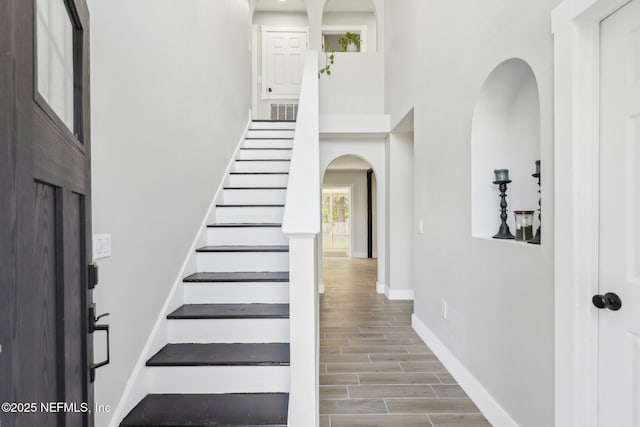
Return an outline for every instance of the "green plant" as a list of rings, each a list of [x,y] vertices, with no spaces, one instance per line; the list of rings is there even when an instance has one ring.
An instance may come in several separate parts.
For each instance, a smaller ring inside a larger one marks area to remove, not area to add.
[[[361,42],[360,34],[356,33],[347,32],[338,39],[338,44],[342,47],[342,51],[347,53],[348,46],[352,44],[356,45],[360,48]]]
[[[331,67],[334,63],[335,58],[334,51],[329,43],[330,42],[326,42],[326,46],[324,50],[325,52],[325,66],[319,70],[318,77],[319,79],[321,76],[321,74],[326,73],[329,77],[331,74]]]

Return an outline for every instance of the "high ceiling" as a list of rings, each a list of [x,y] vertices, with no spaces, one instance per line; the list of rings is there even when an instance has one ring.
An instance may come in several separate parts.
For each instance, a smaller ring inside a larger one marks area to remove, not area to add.
[[[375,9],[372,0],[327,0],[324,11],[333,13],[338,12],[366,12],[375,13]],[[262,12],[306,12],[305,6],[302,0],[257,0],[255,11]]]
[[[325,7],[324,12],[366,12],[375,13],[375,8],[372,0],[327,0]]]
[[[300,0],[287,0],[283,1],[279,0],[257,0],[256,5],[255,12],[285,12],[289,13],[294,12],[307,12],[304,3]]]

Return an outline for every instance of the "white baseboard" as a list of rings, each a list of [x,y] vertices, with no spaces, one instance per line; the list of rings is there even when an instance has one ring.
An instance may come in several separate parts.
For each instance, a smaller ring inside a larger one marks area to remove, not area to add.
[[[197,233],[164,304],[157,317],[151,332],[143,348],[123,391],[120,400],[113,411],[108,423],[108,427],[117,427],[126,415],[149,391],[149,381],[147,377],[146,360],[154,354],[164,345],[168,342],[168,324],[167,315],[185,302],[183,292],[178,292],[184,277],[196,271],[196,248],[203,245],[207,234],[207,225],[214,210],[216,202],[223,188],[225,180],[229,173],[251,123],[250,117],[240,138],[216,192]]]
[[[367,253],[361,252],[351,252],[350,257],[353,258],[359,258],[361,259],[368,258]]]
[[[391,289],[387,284],[384,291],[385,296],[390,300],[414,300],[414,291],[411,289]]]
[[[384,283],[376,282],[376,292],[379,294],[384,294],[385,292],[386,285]]]
[[[517,423],[513,420],[505,410],[481,384],[426,325],[426,324],[414,314],[412,316],[412,327],[421,338],[429,347],[477,406],[490,423],[497,427],[519,427]]]
[[[318,291],[320,294],[324,294],[325,292],[325,287],[324,282],[323,284],[322,282],[318,284]]]

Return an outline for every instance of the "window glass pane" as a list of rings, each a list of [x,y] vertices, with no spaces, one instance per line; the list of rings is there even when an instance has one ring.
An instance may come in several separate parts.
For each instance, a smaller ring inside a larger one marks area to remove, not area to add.
[[[73,133],[74,130],[74,74],[73,35],[74,29],[63,0],[37,0],[37,90],[54,111]]]

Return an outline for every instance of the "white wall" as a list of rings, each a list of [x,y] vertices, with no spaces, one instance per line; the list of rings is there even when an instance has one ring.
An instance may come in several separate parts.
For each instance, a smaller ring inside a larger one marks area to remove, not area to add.
[[[247,119],[250,100],[249,8],[247,3],[233,0],[208,1],[204,0],[90,0],[91,30],[93,181],[93,233],[112,233],[114,256],[100,261],[100,282],[94,294],[99,312],[110,312],[111,316],[105,320],[111,324],[111,363],[98,371],[95,386],[96,402],[116,406],[154,323],[202,222]],[[110,413],[97,413],[97,427],[107,426]]]
[[[343,186],[352,188],[352,210],[351,214],[352,222],[353,245],[351,248],[351,256],[358,258],[367,258],[368,249],[367,214],[367,172],[364,170],[328,170],[325,174],[323,183],[323,187],[336,187]],[[375,248],[375,222],[372,242],[374,249],[374,258],[376,253]],[[373,213],[376,209],[375,204],[373,206]]]
[[[387,255],[388,259],[388,264],[385,294],[390,299],[414,299],[413,261],[414,200],[414,178],[413,133],[405,132],[395,132],[390,134],[386,145],[387,183],[387,222],[386,227],[388,247]]]
[[[408,1],[387,3],[385,13],[386,103],[393,127],[411,108],[415,106],[415,219],[424,219],[424,235],[418,235],[414,227],[415,314],[465,367],[507,413],[522,427],[552,426],[554,421],[553,276],[553,109],[553,80],[550,11],[560,0],[523,1],[503,0],[440,2]],[[513,57],[521,58],[530,64],[538,81],[540,96],[540,144],[542,168],[543,242],[540,246],[471,238],[471,207],[470,142],[473,111],[482,86],[491,71],[502,61]],[[449,303],[447,320],[440,316],[441,299]]]

